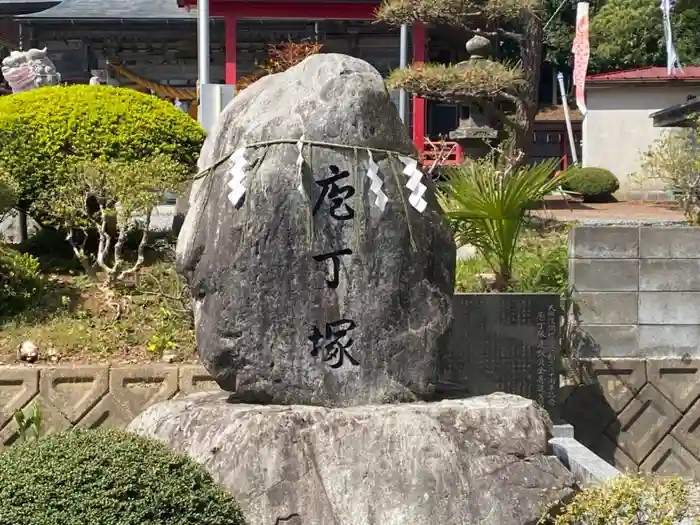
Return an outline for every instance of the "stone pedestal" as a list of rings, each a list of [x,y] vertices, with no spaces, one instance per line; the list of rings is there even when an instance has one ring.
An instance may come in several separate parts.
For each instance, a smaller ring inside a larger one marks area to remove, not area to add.
[[[299,525],[466,525],[522,525],[536,523],[545,505],[571,493],[574,479],[557,459],[546,455],[548,419],[532,400],[505,394],[439,402],[365,406],[334,409],[306,406],[266,406],[229,403],[225,393],[206,393],[153,405],[132,422],[128,429],[162,441],[175,450],[195,458],[239,500],[249,525],[292,523]]]

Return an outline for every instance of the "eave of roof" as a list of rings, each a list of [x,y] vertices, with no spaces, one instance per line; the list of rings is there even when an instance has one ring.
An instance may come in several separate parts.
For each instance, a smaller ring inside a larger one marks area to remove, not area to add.
[[[695,98],[683,103],[674,105],[650,114],[650,118],[652,118],[654,127],[687,127],[693,125],[692,118],[695,114],[700,114],[700,99]]]
[[[621,71],[591,75],[586,78],[586,83],[594,84],[613,83],[656,83],[679,82],[700,82],[700,67],[696,66],[690,66],[681,70],[675,70],[669,75],[665,67],[652,67],[633,69]]]
[[[49,9],[39,12],[16,17],[18,20],[35,21],[57,21],[61,20],[82,21],[95,21],[142,20],[146,21],[169,20],[196,20],[196,10],[188,10],[179,8],[175,0],[62,0],[62,2]]]
[[[52,8],[60,3],[60,0],[0,0],[0,16],[12,16],[23,15],[37,12]]]

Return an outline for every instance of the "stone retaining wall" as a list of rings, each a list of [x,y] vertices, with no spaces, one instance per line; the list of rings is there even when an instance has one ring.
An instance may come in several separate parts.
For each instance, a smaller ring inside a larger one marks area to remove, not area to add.
[[[563,418],[574,426],[576,439],[601,457],[621,470],[631,472],[653,472],[665,475],[682,475],[700,479],[700,360],[664,359],[594,359],[578,361],[576,373],[582,380],[580,385],[566,388],[561,410]]]
[[[700,477],[700,228],[680,227],[643,227],[576,227],[570,231],[569,254],[570,283],[575,299],[575,333],[573,353],[577,363],[574,375],[580,384],[562,391],[561,416],[574,426],[577,440],[623,471],[644,471]]]
[[[126,366],[95,365],[46,367],[24,366],[0,367],[0,449],[11,445],[17,438],[16,425],[12,416],[16,409],[29,407],[37,402],[42,412],[42,432],[53,433],[75,426],[84,427],[124,427],[147,406],[183,394],[219,389],[216,384],[200,365],[171,365],[147,364]]]

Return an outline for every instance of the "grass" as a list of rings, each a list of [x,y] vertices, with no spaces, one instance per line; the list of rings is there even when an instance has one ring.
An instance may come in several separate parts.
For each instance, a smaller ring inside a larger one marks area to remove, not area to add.
[[[37,255],[42,264],[44,283],[43,291],[24,312],[0,319],[0,360],[7,362],[14,359],[17,348],[24,340],[31,340],[38,346],[41,359],[51,354],[57,355],[61,361],[84,362],[108,360],[117,361],[144,361],[160,359],[164,352],[174,352],[185,361],[195,356],[194,331],[188,296],[183,281],[174,270],[172,242],[161,239],[154,242],[148,252],[148,262],[135,279],[112,291],[104,289],[83,275],[68,249],[59,240],[39,237],[21,249]]]
[[[539,225],[531,224],[523,233],[519,241],[513,264],[515,280],[509,291],[526,293],[539,292],[566,294],[568,283],[567,225]],[[486,259],[479,255],[473,259],[457,262],[456,273],[456,292],[484,292],[488,288],[480,274],[492,274],[491,270]]]
[[[196,354],[190,299],[183,281],[176,273],[173,264],[173,239],[153,239],[149,244],[148,263],[134,280],[111,292],[105,290],[85,276],[62,239],[49,234],[35,236],[21,249],[38,257],[42,266],[44,285],[42,292],[24,312],[0,319],[0,363],[14,362],[17,347],[26,340],[32,340],[40,349],[40,360],[54,354],[63,362],[139,362],[160,360],[164,352],[175,352],[181,360],[192,360]],[[515,257],[514,268],[516,280],[510,292],[546,292],[565,293],[567,286],[567,256],[566,227],[530,224],[523,234]],[[478,274],[491,272],[486,260],[479,256],[473,259],[458,262],[456,272],[456,292],[483,292],[487,287]]]

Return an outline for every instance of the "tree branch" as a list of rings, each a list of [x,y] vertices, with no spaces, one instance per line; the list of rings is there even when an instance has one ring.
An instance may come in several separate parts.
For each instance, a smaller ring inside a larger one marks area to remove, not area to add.
[[[137,259],[132,268],[125,270],[118,276],[118,280],[122,280],[126,277],[135,273],[142,267],[145,262],[145,249],[147,241],[148,233],[150,226],[153,209],[148,210],[144,223],[144,229],[137,250]]]
[[[86,233],[80,247],[75,243],[74,234],[74,230],[72,226],[68,226],[67,231],[66,239],[70,245],[76,257],[83,267],[87,275],[94,278],[95,273],[95,269],[85,254],[85,248],[87,241],[87,237]]]
[[[97,259],[97,263],[101,269],[107,273],[111,277],[114,272],[106,263],[106,258],[111,246],[111,238],[107,230],[108,215],[102,202],[98,201],[100,212],[100,220],[99,239]]]
[[[498,28],[497,29],[490,31],[479,29],[467,29],[468,33],[478,36],[482,36],[487,38],[491,40],[495,38],[507,39],[519,43],[523,42],[524,36],[522,34]]]

